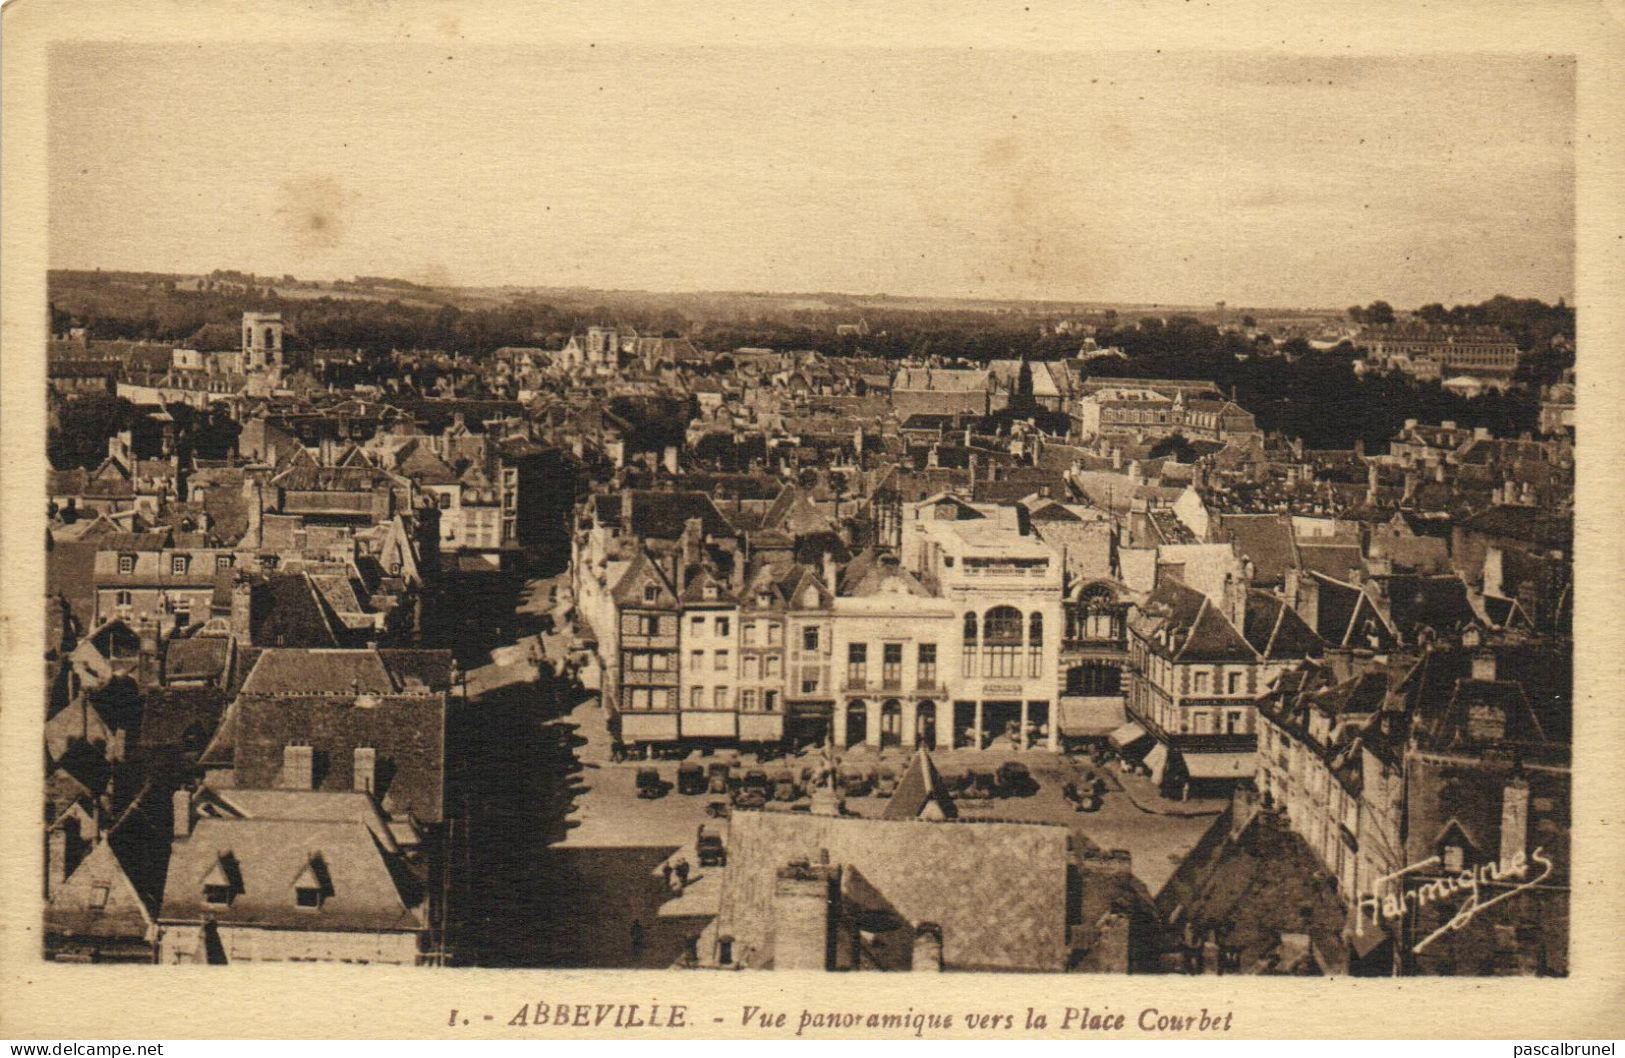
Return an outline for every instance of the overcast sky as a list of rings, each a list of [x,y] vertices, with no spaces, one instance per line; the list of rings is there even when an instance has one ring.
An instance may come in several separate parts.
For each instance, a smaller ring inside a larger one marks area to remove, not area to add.
[[[515,52],[487,48],[71,45],[53,51],[50,94],[51,266],[200,272],[223,267],[320,279],[368,274],[467,284],[576,285],[657,290],[773,290],[1337,307],[1384,297],[1400,307],[1510,295],[1572,298],[1574,65],[1564,58],[1460,56],[1332,59],[1257,55],[689,49],[670,51],[603,46]]]

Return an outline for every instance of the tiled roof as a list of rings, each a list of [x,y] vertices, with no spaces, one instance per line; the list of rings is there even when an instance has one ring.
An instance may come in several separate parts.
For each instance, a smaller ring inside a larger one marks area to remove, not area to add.
[[[1066,884],[1068,831],[1063,827],[1002,823],[920,822],[751,812],[735,814],[730,826],[728,862],[723,874],[717,935],[734,937],[736,950],[756,952],[753,965],[771,965],[774,944],[773,903],[778,871],[796,860],[818,864],[822,852],[843,869],[843,909],[847,914],[880,913],[910,925],[933,923],[942,930],[944,968],[960,970],[1061,971],[1067,960]]]
[[[671,492],[637,491],[632,494],[631,532],[640,537],[673,540],[681,536],[689,519],[699,518],[705,535],[721,537],[733,535],[733,527],[716,507],[710,496],[700,492]]]
[[[224,674],[230,647],[230,640],[219,637],[195,636],[191,638],[171,641],[164,658],[164,673],[166,680],[215,680]]]
[[[427,926],[422,897],[401,884],[369,828],[363,823],[268,819],[203,819],[199,820],[190,837],[175,843],[171,857],[160,918],[167,922],[196,922],[210,919],[225,927],[237,925],[271,928],[348,931],[417,931]],[[325,896],[320,909],[299,908],[295,901],[294,883],[314,862]],[[213,876],[226,878],[236,892],[228,907],[204,904],[204,879]]]
[[[1280,585],[1284,580],[1286,572],[1296,561],[1292,523],[1290,518],[1282,515],[1223,514],[1217,516],[1218,530],[1214,540],[1234,542],[1242,556],[1253,561],[1255,568],[1254,583],[1265,586]]]

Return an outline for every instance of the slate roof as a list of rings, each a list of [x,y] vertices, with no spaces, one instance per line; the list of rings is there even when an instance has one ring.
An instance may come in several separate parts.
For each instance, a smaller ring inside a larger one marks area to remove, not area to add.
[[[1516,506],[1495,506],[1468,519],[1462,525],[1463,530],[1497,537],[1510,538],[1549,549],[1568,551],[1572,546],[1573,525],[1569,518],[1543,508]]]
[[[1258,656],[1248,641],[1204,594],[1170,577],[1158,586],[1140,608],[1141,614],[1134,620],[1136,629],[1142,637],[1160,645],[1174,661],[1254,662]]]
[[[1477,616],[1468,598],[1466,584],[1456,575],[1429,576],[1397,575],[1374,577],[1370,580],[1384,601],[1387,614],[1397,631],[1409,642],[1413,642],[1424,627],[1441,633],[1451,632],[1476,622]]]
[[[733,936],[737,951],[754,950],[754,966],[770,965],[773,957],[773,900],[778,871],[797,860],[818,864],[821,851],[843,869],[843,911],[881,913],[911,925],[934,923],[942,929],[944,967],[952,970],[1060,971],[1066,967],[1068,831],[1062,827],[1023,824],[902,821],[752,812],[736,814],[730,825],[728,863],[724,869],[717,921],[718,936]]]
[[[176,842],[171,855],[160,920],[173,923],[200,922],[209,918],[223,926],[350,931],[417,931],[426,928],[427,916],[422,900],[398,879],[376,837],[364,823],[301,820],[204,818],[198,821],[190,837]],[[295,903],[294,882],[315,862],[326,894],[320,909],[299,908]],[[212,877],[228,878],[236,893],[228,906],[207,905],[203,902],[204,880]]]
[[[917,820],[929,811],[937,819],[953,820],[957,815],[957,810],[946,785],[926,749],[922,747],[917,750],[900,779],[896,788],[881,815],[884,820]]]
[[[1263,591],[1255,590],[1249,593],[1244,623],[1244,637],[1262,659],[1272,660],[1321,656],[1326,644],[1281,598]]]
[[[1286,571],[1298,562],[1290,516],[1271,514],[1221,514],[1216,517],[1217,529],[1213,537],[1216,542],[1233,542],[1242,556],[1253,561],[1255,569],[1254,583],[1261,586],[1278,586],[1284,582]]]
[[[189,680],[218,680],[224,675],[230,648],[230,640],[216,636],[195,636],[191,638],[171,641],[164,659],[164,673],[166,681]]]
[[[130,875],[108,839],[96,843],[46,904],[44,915],[46,928],[50,931],[80,937],[146,939],[153,922],[151,911],[132,882]]]
[[[707,536],[725,537],[733,535],[734,529],[706,493],[686,491],[664,492],[638,490],[632,493],[631,532],[639,537],[672,540],[681,536],[689,519],[700,518],[703,531]]]

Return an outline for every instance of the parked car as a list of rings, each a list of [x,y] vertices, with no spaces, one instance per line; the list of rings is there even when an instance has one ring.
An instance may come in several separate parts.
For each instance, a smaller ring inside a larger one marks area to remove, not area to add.
[[[994,797],[997,786],[997,780],[994,772],[984,769],[972,769],[965,776],[958,794],[959,798],[967,800],[986,800]]]
[[[874,796],[888,798],[892,796],[898,786],[898,778],[896,770],[888,765],[879,769],[876,776],[874,791]]]
[[[745,774],[741,783],[741,789],[762,795],[765,801],[770,792],[770,786],[766,772],[760,769],[750,769]]]
[[[863,769],[854,765],[842,765],[838,771],[838,778],[840,785],[846,796],[850,797],[865,796],[870,790],[872,781],[868,773]]]
[[[707,791],[713,794],[727,794],[731,788],[730,779],[731,765],[725,761],[712,761],[707,768]]]
[[[726,861],[726,852],[722,836],[717,830],[704,826],[696,838],[696,852],[700,866],[724,866]]]
[[[666,785],[660,776],[658,769],[651,767],[639,767],[636,773],[636,783],[638,798],[655,799],[664,796],[666,792]]]
[[[750,810],[763,808],[768,802],[765,790],[742,788],[733,793],[732,808]]]
[[[677,788],[679,793],[685,795],[697,795],[707,792],[707,779],[703,768],[698,761],[685,761],[679,766],[677,774]]]
[[[799,799],[802,792],[796,783],[794,775],[790,770],[781,770],[773,778],[773,797],[775,801],[790,802]]]
[[[712,818],[725,818],[730,815],[732,806],[728,798],[714,796],[707,802],[706,815]]]
[[[1017,761],[1009,761],[1000,766],[997,775],[999,796],[1026,797],[1036,793],[1038,786],[1027,766]]]

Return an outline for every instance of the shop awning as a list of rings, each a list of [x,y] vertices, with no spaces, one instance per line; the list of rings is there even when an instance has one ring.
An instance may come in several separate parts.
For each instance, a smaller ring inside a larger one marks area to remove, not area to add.
[[[1140,725],[1131,722],[1122,725],[1109,734],[1108,741],[1111,745],[1120,750],[1124,750],[1149,738],[1146,732]]]
[[[1097,737],[1110,734],[1124,725],[1126,718],[1122,696],[1064,696],[1060,699],[1059,722],[1060,735],[1072,737]]]
[[[1190,778],[1201,780],[1240,779],[1252,777],[1256,768],[1256,753],[1204,753],[1187,751],[1182,754],[1186,770]]]
[[[1144,760],[1145,766],[1149,769],[1153,783],[1158,784],[1162,782],[1169,757],[1169,748],[1166,743],[1158,742],[1150,749]]]

